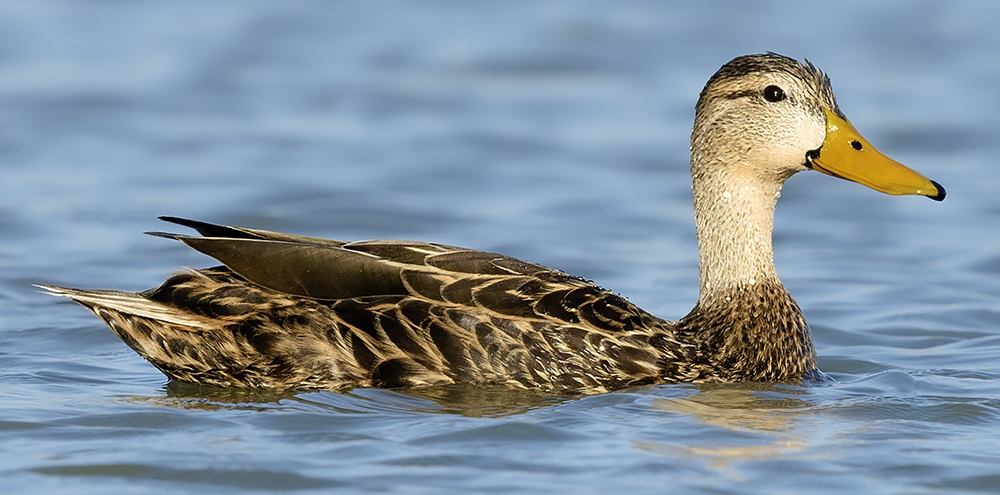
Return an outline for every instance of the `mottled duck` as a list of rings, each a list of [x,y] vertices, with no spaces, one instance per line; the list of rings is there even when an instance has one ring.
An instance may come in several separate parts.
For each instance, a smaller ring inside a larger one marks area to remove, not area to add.
[[[877,152],[854,128],[839,109],[828,77],[811,65],[772,53],[737,57],[716,71],[699,96],[691,140],[691,170],[700,267],[700,295],[692,311],[675,323],[653,316],[620,296],[585,279],[502,255],[431,243],[399,241],[335,241],[167,217],[163,220],[195,229],[201,236],[153,233],[179,241],[223,263],[220,267],[176,273],[158,287],[139,293],[43,286],[52,294],[72,299],[102,318],[123,341],[171,379],[215,386],[322,389],[353,387],[398,387],[456,383],[499,384],[565,393],[597,393],[634,385],[679,382],[800,381],[816,375],[816,357],[810,333],[801,311],[777,277],[772,254],[773,214],[784,181],[799,171],[814,170],[894,195],[915,194],[942,201],[946,191],[938,184]]]

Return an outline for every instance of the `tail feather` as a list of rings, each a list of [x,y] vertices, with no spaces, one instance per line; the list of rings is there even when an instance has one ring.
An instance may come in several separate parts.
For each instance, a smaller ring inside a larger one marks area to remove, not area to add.
[[[205,330],[217,327],[206,318],[181,312],[176,308],[146,299],[139,293],[111,290],[87,290],[36,284],[35,286],[49,295],[68,298],[94,311],[99,308],[108,309],[125,314],[145,318],[196,330]]]
[[[117,336],[130,347],[171,379],[220,386],[242,385],[257,386],[274,386],[266,372],[255,372],[261,355],[237,339],[232,332],[218,332],[221,322],[184,311],[175,307],[147,299],[140,293],[109,290],[85,290],[54,286],[35,285],[50,295],[68,298],[84,306],[104,321]]]

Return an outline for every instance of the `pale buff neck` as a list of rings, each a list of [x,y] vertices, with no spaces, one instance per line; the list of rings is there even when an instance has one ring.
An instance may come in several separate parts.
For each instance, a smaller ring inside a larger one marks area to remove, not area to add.
[[[700,267],[700,284],[699,305],[704,307],[713,302],[722,302],[744,287],[765,283],[780,285],[773,261],[772,235],[775,206],[784,178],[775,173],[766,173],[748,166],[715,163],[708,166],[693,165],[693,187]]]

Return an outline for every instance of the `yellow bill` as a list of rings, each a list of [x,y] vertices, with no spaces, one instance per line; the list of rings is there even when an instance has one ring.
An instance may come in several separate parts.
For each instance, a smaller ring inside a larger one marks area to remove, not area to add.
[[[942,186],[919,173],[885,156],[866,141],[848,120],[840,117],[828,109],[824,109],[827,119],[826,136],[817,156],[810,154],[809,165],[816,170],[832,176],[838,177],[859,183],[881,192],[892,195],[922,195],[938,201],[944,200],[946,192]]]

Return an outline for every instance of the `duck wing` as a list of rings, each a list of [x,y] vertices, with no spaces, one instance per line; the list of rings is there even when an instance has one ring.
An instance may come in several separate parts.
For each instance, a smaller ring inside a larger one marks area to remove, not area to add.
[[[442,288],[445,279],[475,279],[477,285],[492,277],[508,281],[511,277],[533,277],[552,282],[563,281],[586,282],[562,272],[495,253],[485,252],[438,244],[404,241],[377,241],[345,242],[219,225],[172,217],[162,217],[168,221],[193,228],[203,235],[193,236],[156,232],[149,234],[181,241],[190,247],[219,261],[235,273],[254,283],[277,292],[321,300],[335,300],[370,296],[409,295],[420,294],[438,299],[442,296],[427,293]]]

